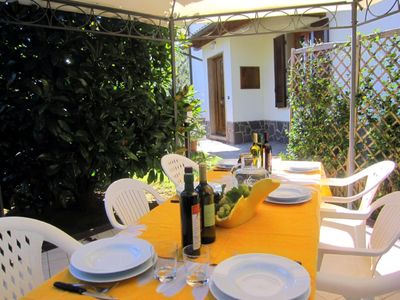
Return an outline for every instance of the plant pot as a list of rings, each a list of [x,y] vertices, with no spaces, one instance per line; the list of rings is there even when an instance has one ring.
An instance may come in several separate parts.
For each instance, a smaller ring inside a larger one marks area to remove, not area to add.
[[[190,142],[190,148],[191,152],[197,152],[198,141],[197,140],[193,140],[191,141]]]

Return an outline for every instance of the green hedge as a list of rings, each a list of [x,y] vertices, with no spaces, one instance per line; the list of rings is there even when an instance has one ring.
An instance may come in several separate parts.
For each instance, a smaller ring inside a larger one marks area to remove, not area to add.
[[[135,175],[140,177],[149,172],[149,180],[154,182],[160,170],[160,157],[174,147],[175,124],[173,118],[173,100],[170,94],[171,70],[169,45],[145,40],[130,39],[79,32],[72,32],[11,25],[0,25],[0,119],[1,141],[0,145],[1,183],[5,206],[40,211],[47,207],[56,206],[66,207],[76,202],[86,206],[93,204],[95,189],[103,190],[111,181],[123,177]],[[185,112],[187,105],[178,105],[181,114]],[[141,30],[152,30],[148,25],[143,25]]]

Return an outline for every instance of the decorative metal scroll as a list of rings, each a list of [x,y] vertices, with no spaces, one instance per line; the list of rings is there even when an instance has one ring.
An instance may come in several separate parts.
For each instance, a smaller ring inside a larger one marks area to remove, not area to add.
[[[165,27],[168,23],[168,18],[159,18],[154,16],[97,6],[92,6],[75,2],[57,3],[47,0],[43,1],[39,0],[25,0],[23,5],[14,0],[0,1],[0,23],[9,24],[41,27],[82,32],[83,31],[99,34],[118,36],[130,38],[148,39],[158,41],[168,42],[170,40],[168,31]]]
[[[186,30],[186,36],[191,37],[192,41],[211,40],[223,36],[227,37],[240,36],[263,34],[278,34],[299,32],[316,31],[331,29],[342,29],[351,28],[351,19],[350,15],[347,19],[337,17],[344,8],[349,11],[352,9],[349,3],[338,2],[330,5],[320,6],[318,4],[301,7],[297,7],[271,10],[230,14],[213,15],[188,18],[176,18],[175,22],[180,23]],[[373,6],[371,0],[362,0],[359,4],[358,22],[357,27],[400,12],[400,0],[388,0],[387,9],[382,11]],[[313,22],[326,18],[327,22],[320,23],[318,27],[312,25]],[[284,18],[284,21],[280,21],[279,18]]]

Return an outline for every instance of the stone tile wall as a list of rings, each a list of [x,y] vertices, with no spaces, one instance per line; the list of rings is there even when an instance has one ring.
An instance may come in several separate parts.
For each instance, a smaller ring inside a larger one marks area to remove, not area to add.
[[[288,142],[288,138],[284,132],[289,129],[289,122],[279,121],[259,120],[257,121],[235,122],[227,122],[226,138],[227,144],[238,144],[251,142],[252,140],[251,136],[252,132],[256,132],[261,133],[268,131],[270,141],[275,141],[287,144]],[[208,135],[209,137],[209,126],[208,121],[206,124],[207,128]]]

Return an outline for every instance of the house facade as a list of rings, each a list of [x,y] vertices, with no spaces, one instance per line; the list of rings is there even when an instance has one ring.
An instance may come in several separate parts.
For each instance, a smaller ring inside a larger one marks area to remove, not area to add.
[[[223,37],[208,41],[191,53],[202,60],[193,60],[193,83],[198,96],[202,101],[203,114],[209,138],[223,141],[230,144],[236,144],[250,142],[252,131],[262,132],[269,131],[270,140],[285,143],[289,142],[285,133],[289,129],[290,109],[286,101],[286,82],[287,76],[285,72],[290,55],[291,48],[301,47],[303,41],[339,42],[349,40],[351,33],[350,29],[345,29],[314,32],[301,32],[301,26],[291,25],[300,32],[287,34],[278,34],[250,35],[254,32],[247,30],[246,36],[236,37]],[[301,22],[294,22],[292,17],[276,17],[268,19],[264,24],[266,28],[283,28],[287,30],[289,23],[316,26],[322,26],[328,16],[310,16],[302,19]],[[378,30],[382,31],[398,27],[396,20],[396,15],[378,21],[364,25],[357,30],[365,35]],[[336,22],[343,24],[351,22],[351,15],[349,11],[337,12]],[[374,12],[384,13],[393,1],[384,1],[373,6]],[[238,30],[245,31],[246,25]],[[358,17],[364,17],[363,11]]]

